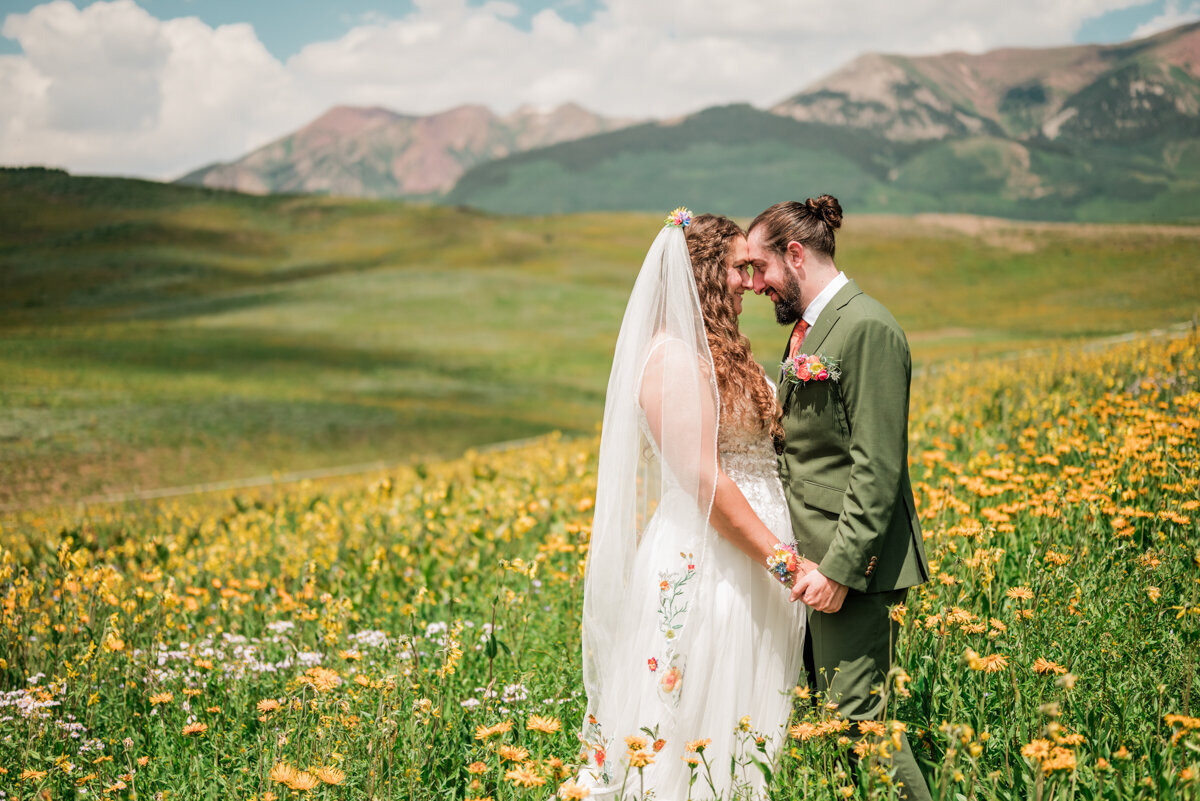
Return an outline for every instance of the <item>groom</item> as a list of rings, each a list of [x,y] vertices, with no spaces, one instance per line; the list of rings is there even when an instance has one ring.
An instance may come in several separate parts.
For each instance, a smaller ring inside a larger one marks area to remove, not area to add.
[[[907,466],[907,432],[911,362],[905,334],[891,314],[844,275],[834,263],[835,232],[843,217],[837,199],[825,194],[814,200],[780,203],[761,213],[749,227],[748,244],[755,293],[771,297],[779,324],[795,323],[784,361],[795,366],[795,356],[817,356],[826,372],[786,370],[778,390],[786,442],[779,464],[796,540],[808,571],[793,585],[792,600],[803,600],[810,608],[805,661],[813,681],[844,717],[853,721],[880,720],[885,712],[880,695],[871,689],[883,683],[892,661],[898,628],[889,609],[903,602],[908,588],[927,581],[928,571]],[[907,742],[893,754],[894,779],[907,799],[927,799],[931,796]]]

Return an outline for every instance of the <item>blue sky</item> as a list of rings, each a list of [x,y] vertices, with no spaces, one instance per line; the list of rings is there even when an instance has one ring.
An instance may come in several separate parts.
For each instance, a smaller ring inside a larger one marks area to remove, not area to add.
[[[401,17],[415,10],[412,0],[381,2],[374,0],[341,0],[337,3],[319,0],[138,0],[139,5],[161,20],[195,15],[213,27],[242,21],[253,25],[263,43],[276,58],[285,60],[310,42],[338,37],[356,25],[372,19]],[[1126,40],[1141,25],[1163,13],[1168,0],[1153,1],[1104,13],[1084,21],[1070,41],[1076,43],[1110,43]],[[582,23],[591,19],[600,4],[598,0],[513,0],[521,12],[513,21],[527,28],[533,13],[550,7],[568,22]],[[0,15],[25,12],[40,4],[37,0],[0,0]],[[12,39],[0,38],[0,53],[20,53],[20,44]],[[71,0],[78,8],[90,5],[89,0]],[[483,5],[483,0],[472,0],[472,5]]]
[[[415,5],[409,0],[382,2],[375,0],[237,0],[137,0],[138,4],[161,20],[195,15],[213,27],[242,21],[253,25],[261,41],[275,57],[284,61],[310,42],[341,36],[354,26],[373,19],[402,17],[414,11]],[[532,0],[514,0],[521,12],[512,20],[527,29],[533,13],[550,7],[568,22],[581,23],[590,19],[599,5],[598,0],[554,0],[547,2]],[[0,15],[26,12],[45,0],[0,0]],[[0,37],[0,53],[20,53],[19,42]],[[95,0],[71,0],[76,7],[91,5]],[[471,5],[482,6],[484,0],[472,0]]]
[[[606,115],[626,119],[669,118],[721,103],[747,102],[764,108],[796,93],[865,52],[920,54],[1123,41],[1200,18],[1200,0],[1003,0],[707,0],[687,0],[687,4],[634,0],[135,0],[0,0],[0,165],[40,164],[84,172],[171,178],[213,161],[229,161],[297,129],[336,105],[381,106],[404,113],[430,114],[463,104],[479,104],[503,115],[523,106],[546,110],[570,101]]]

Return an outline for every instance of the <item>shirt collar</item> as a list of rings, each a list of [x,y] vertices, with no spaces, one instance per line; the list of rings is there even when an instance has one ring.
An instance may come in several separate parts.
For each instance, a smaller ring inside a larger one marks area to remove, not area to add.
[[[819,315],[840,289],[850,282],[846,275],[840,271],[830,282],[806,307],[803,314],[803,319],[810,327],[814,325]]]

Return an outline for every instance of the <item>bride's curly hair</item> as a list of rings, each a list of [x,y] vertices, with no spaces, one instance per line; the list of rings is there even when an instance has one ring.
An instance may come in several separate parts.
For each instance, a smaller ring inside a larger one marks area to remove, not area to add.
[[[783,433],[778,404],[760,365],[752,357],[749,340],[740,333],[734,298],[727,281],[726,262],[733,240],[745,234],[738,225],[726,217],[709,214],[696,215],[684,230],[706,330],[708,343],[713,359],[721,405],[721,425],[747,417],[759,422],[776,443],[782,441]]]

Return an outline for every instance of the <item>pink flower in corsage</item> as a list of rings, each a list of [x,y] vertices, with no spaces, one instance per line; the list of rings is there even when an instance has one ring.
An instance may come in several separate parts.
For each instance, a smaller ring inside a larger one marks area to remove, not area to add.
[[[799,352],[796,356],[783,362],[784,380],[789,380],[803,385],[811,381],[838,381],[840,377],[839,362],[822,354],[808,355]]]
[[[800,563],[795,544],[777,543],[771,555],[767,557],[766,562],[769,571],[781,583],[790,587],[794,581],[795,574],[799,569]]]
[[[671,693],[677,689],[680,683],[682,677],[682,673],[678,667],[673,666],[669,668],[660,681],[660,685],[663,691],[667,693]]]
[[[683,228],[690,224],[692,220],[692,212],[685,207],[681,206],[671,212],[664,222],[664,225],[671,226],[677,226]]]

